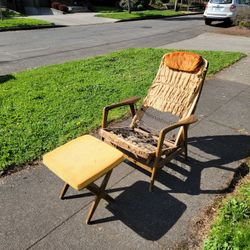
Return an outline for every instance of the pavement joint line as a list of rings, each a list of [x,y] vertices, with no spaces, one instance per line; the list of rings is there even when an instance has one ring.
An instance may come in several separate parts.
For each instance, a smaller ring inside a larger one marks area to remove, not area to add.
[[[188,152],[194,155],[195,156],[197,156],[203,159],[210,161],[211,159],[207,157],[203,156],[200,154],[196,153],[193,151],[189,149],[188,148]]]
[[[117,44],[126,42],[139,40],[141,39],[148,38],[152,37],[155,38],[155,36],[164,35],[171,33],[179,33],[179,31],[186,30],[188,29],[181,29],[177,31],[173,30],[172,30],[166,33],[167,32],[161,33],[156,33],[158,34],[148,36],[144,36],[137,38],[130,39],[113,42],[105,43],[100,45],[81,47],[83,48],[65,50],[61,51],[58,51],[53,53],[45,54],[34,56],[26,57],[13,60],[9,61],[5,61],[5,62],[14,63],[23,60],[30,59],[34,58],[43,57],[60,54],[67,52],[78,51],[86,49],[90,49],[102,46],[105,46]],[[193,36],[191,37],[193,38],[199,35],[197,35]],[[191,38],[187,38],[190,39],[192,39]],[[173,42],[168,42],[171,43]],[[201,24],[200,26],[202,26]],[[165,42],[164,44],[166,44]]]
[[[44,239],[58,228],[64,224],[77,214],[92,202],[93,201],[89,202],[85,205],[72,214],[67,218],[63,221],[54,227],[48,232],[43,236],[37,240],[28,247],[25,249],[27,250],[32,248],[38,243]]]
[[[76,211],[64,220],[54,227],[48,232],[43,236],[41,237],[33,243],[28,247],[25,249],[28,250],[32,248],[52,233],[57,229],[63,225],[72,218],[76,215],[81,211],[85,209],[88,205],[94,201],[92,200],[89,202],[88,202],[82,207]],[[114,182],[114,184],[109,187],[109,189],[113,187],[123,180],[124,179],[131,174],[136,171],[136,169],[132,169],[131,171],[121,178],[118,181]]]
[[[235,95],[233,96],[227,101],[217,108],[216,108],[209,113],[209,114],[204,116],[204,117],[201,118],[201,121],[205,119],[206,120],[210,121],[209,118],[212,115],[219,110],[225,106],[235,98],[246,91],[249,87],[250,88],[247,84],[246,86],[247,87]],[[216,78],[217,72],[214,76],[213,80],[220,80],[222,79],[218,79]],[[228,126],[224,125],[222,125],[226,127]],[[237,83],[236,81],[235,83]],[[230,128],[229,126],[228,128]]]
[[[243,133],[241,128],[235,128],[224,124],[216,121],[212,119],[207,121],[217,124],[215,125],[220,125],[220,126],[228,128],[232,130],[241,134],[243,134],[250,135],[250,131],[249,131],[246,129],[245,128]]]

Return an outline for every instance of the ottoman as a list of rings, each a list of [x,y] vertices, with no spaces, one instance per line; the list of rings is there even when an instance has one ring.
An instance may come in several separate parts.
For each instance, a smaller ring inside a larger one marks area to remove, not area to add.
[[[43,162],[51,171],[65,182],[65,184],[61,192],[60,198],[63,199],[69,187],[70,186],[76,190],[80,190],[86,188],[96,195],[95,199],[91,207],[86,222],[88,225],[101,199],[104,199],[109,202],[113,201],[113,198],[106,193],[105,190],[113,169],[121,163],[124,159],[123,153],[102,141],[90,135],[84,135],[73,140],[57,148],[43,156]],[[105,176],[100,186],[98,186],[93,182],[105,175]]]

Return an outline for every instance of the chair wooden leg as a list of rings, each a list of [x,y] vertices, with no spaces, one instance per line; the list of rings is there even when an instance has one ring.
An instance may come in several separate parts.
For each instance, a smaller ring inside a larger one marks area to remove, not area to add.
[[[112,172],[112,170],[110,170],[105,176],[102,183],[100,187],[99,187],[93,183],[86,187],[89,190],[96,195],[96,197],[89,211],[86,221],[87,224],[89,224],[91,219],[92,218],[97,207],[99,203],[102,198],[109,202],[114,201],[112,197],[108,195],[105,191],[105,189],[107,185]]]
[[[59,199],[64,199],[64,195],[65,195],[69,187],[70,186],[66,183],[65,183],[62,189],[59,197],[61,198]]]
[[[153,167],[151,177],[149,189],[149,192],[152,192],[153,190],[153,189],[155,178],[156,173],[157,169],[156,167]]]
[[[185,142],[184,147],[184,155],[186,162],[188,159],[188,155],[187,142]]]
[[[187,135],[188,131],[187,133],[187,127],[184,127],[184,154],[185,160],[188,160],[188,156],[187,143]]]

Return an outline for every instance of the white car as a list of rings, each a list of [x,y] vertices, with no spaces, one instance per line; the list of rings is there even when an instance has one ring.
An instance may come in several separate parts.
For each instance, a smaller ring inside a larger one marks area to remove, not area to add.
[[[235,22],[236,19],[240,17],[250,17],[250,0],[209,0],[204,13],[203,15],[205,20],[205,25],[210,25],[212,21],[223,21],[227,22],[231,24],[231,23]]]

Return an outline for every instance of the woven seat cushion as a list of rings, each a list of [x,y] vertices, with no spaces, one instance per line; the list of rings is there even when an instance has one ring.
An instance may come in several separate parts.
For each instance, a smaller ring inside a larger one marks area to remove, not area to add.
[[[157,147],[158,140],[154,138],[151,134],[147,133],[147,136],[138,130],[136,132],[135,130],[128,127],[124,127],[122,128],[110,128],[100,129],[99,132],[100,136],[113,145],[130,152],[131,153],[145,159],[147,159],[155,156]],[[162,152],[169,153],[173,152],[176,148],[173,143],[171,143],[171,147],[168,145],[164,144],[162,148]]]
[[[94,137],[89,135],[85,135],[71,141],[63,145],[48,153],[43,156],[43,162],[50,170],[76,190],[80,190],[99,178],[107,172],[116,166],[123,161],[123,155],[120,151],[109,145],[99,140]]]
[[[198,71],[200,67],[203,60],[201,56],[197,54],[190,52],[174,52],[166,55],[165,58],[164,62],[166,66],[167,66],[171,69],[183,71],[188,72],[194,72]]]

